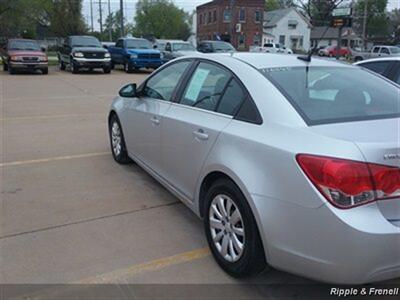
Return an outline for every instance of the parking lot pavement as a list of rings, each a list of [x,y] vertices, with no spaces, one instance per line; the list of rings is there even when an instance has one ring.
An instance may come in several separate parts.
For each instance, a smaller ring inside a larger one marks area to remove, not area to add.
[[[0,103],[1,107],[0,126],[0,188],[1,192],[0,231],[0,283],[214,283],[313,283],[305,279],[270,269],[254,279],[239,281],[228,276],[216,264],[208,251],[201,221],[187,208],[146,173],[136,165],[122,166],[114,163],[109,150],[106,121],[109,105],[120,87],[131,82],[142,82],[150,73],[128,74],[116,69],[110,76],[99,73],[87,73],[75,75],[52,68],[48,76],[23,74],[12,76],[5,73],[0,74]]]

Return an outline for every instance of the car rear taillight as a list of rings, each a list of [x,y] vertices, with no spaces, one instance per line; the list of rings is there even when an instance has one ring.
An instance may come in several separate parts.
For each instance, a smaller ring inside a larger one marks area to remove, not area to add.
[[[376,200],[400,197],[400,168],[388,166],[327,157],[303,154],[299,154],[296,158],[300,166],[307,176],[316,187],[325,197],[330,202],[335,206],[339,208],[350,208],[368,203]]]

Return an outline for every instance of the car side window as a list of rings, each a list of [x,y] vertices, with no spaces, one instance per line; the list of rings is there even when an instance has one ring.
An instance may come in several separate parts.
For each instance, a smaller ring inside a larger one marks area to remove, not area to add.
[[[116,47],[119,48],[123,48],[123,40],[118,40],[116,44]]]
[[[383,47],[382,49],[381,47],[381,53],[390,55],[390,52],[388,48]]]
[[[221,99],[218,105],[217,112],[218,112],[229,115],[234,116],[240,107],[243,102],[246,98],[246,94],[244,90],[243,90],[241,86],[235,78],[233,78],[229,83],[226,89],[224,94]]]
[[[374,47],[373,49],[373,53],[379,53],[380,47]]]
[[[231,77],[230,73],[224,69],[213,64],[201,62],[193,73],[193,74],[184,92],[180,104],[201,108],[206,110],[215,111],[221,97],[227,84]]]
[[[390,61],[382,61],[380,62],[374,62],[362,64],[360,64],[361,66],[381,75],[385,73],[386,70],[390,67],[391,63]]]
[[[156,74],[147,81],[143,90],[142,96],[162,100],[171,101],[171,98],[175,89],[178,85],[183,75],[188,67],[192,63],[189,61],[183,61],[171,65],[165,68]]]
[[[398,63],[397,66],[393,80],[395,82],[400,85],[400,63]]]

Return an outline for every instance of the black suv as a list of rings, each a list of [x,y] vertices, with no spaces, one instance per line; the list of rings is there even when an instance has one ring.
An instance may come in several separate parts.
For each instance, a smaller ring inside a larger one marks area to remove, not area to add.
[[[73,74],[78,73],[80,69],[87,69],[92,70],[97,68],[103,69],[105,73],[111,73],[111,60],[109,52],[103,48],[101,44],[97,38],[90,36],[71,36],[66,38],[62,47],[60,47],[58,55],[59,65],[61,70],[65,70],[68,64]]]

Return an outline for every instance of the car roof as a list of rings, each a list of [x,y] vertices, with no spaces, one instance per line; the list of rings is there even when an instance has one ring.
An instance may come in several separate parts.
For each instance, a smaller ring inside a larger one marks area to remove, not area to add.
[[[324,59],[312,57],[311,62],[307,62],[299,59],[299,55],[298,55],[263,53],[237,52],[230,55],[235,59],[239,60],[251,65],[257,69],[261,69],[279,67],[284,67],[311,66],[352,66],[341,62],[334,61],[330,59]]]
[[[205,42],[210,43],[228,43],[228,44],[230,43],[225,41],[211,40],[203,40],[198,43],[201,43]]]
[[[119,40],[144,40],[149,41],[147,39],[143,38],[129,37],[125,37],[123,38],[119,38]]]
[[[299,55],[266,53],[242,52],[234,52],[230,53],[215,53],[206,55],[202,53],[186,56],[181,59],[194,58],[199,58],[206,59],[217,62],[222,61],[239,62],[247,64],[256,69],[261,69],[283,67],[283,68],[288,67],[320,66],[327,67],[345,67],[354,68],[353,65],[343,62],[327,58],[320,58],[312,57],[311,62],[307,62],[303,60],[298,59]]]
[[[156,42],[169,43],[167,42],[172,43],[189,43],[189,42],[181,40],[171,40],[161,39],[157,39]]]
[[[374,62],[385,61],[400,61],[400,56],[391,56],[387,57],[375,58],[372,59],[364,60],[354,63],[354,65],[358,65],[366,63]]]
[[[9,39],[8,42],[15,41],[25,41],[38,42],[36,40],[30,39],[16,38],[12,39]]]

